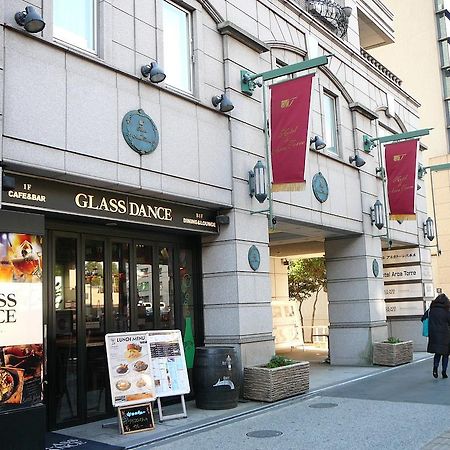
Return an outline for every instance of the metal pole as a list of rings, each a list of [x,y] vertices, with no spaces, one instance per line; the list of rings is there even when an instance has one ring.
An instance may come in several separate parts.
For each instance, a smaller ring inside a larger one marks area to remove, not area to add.
[[[271,177],[271,164],[269,150],[269,131],[267,115],[267,104],[266,85],[263,83],[262,89],[263,93],[263,107],[265,145],[265,152],[267,171],[267,179],[268,195],[269,207],[268,211],[269,213],[268,217],[269,221],[269,226],[271,230],[274,230],[273,215],[273,202],[272,198]]]
[[[386,180],[384,164],[382,156],[382,152],[381,145],[379,142],[377,146],[378,148],[378,153],[380,162],[380,166],[382,169],[382,186],[383,192],[384,206],[384,210],[386,226],[386,235],[388,243],[388,249],[391,249],[392,243],[390,239],[389,232],[389,220],[387,210],[387,206],[388,202],[387,201],[386,190],[385,183],[386,185]]]

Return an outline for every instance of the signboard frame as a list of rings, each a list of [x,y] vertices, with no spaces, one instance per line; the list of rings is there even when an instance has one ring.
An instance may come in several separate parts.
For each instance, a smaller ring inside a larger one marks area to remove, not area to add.
[[[172,342],[176,340],[179,350],[179,355],[174,357],[179,361],[172,361],[174,364],[166,368],[168,376],[175,374],[184,378],[180,381],[177,381],[178,384],[186,387],[184,389],[160,391],[165,385],[160,384],[160,390],[157,385],[155,386],[157,398],[182,395],[189,393],[191,389],[190,387],[184,350],[182,334],[180,330],[155,330],[151,331],[146,331],[150,338],[148,342],[150,349],[152,345],[151,340],[155,346],[167,342]],[[156,358],[151,354],[151,359],[153,367],[153,375],[156,381],[158,375],[155,367],[158,363],[157,359],[173,358],[173,356],[164,356]],[[173,371],[174,365],[177,369],[176,373]],[[161,381],[162,376],[158,379]]]
[[[152,431],[155,429],[154,416],[153,418],[152,403],[141,403],[136,405],[131,405],[122,407],[118,407],[118,416],[120,433],[124,435],[129,434],[145,431]],[[129,411],[134,412],[133,410],[140,409],[144,408],[146,409],[145,413],[145,417],[147,417],[150,424],[147,426],[129,431],[126,431],[126,426],[124,423],[124,417]]]
[[[138,332],[109,333],[105,335],[106,351],[111,393],[111,400],[114,407],[123,407],[137,405],[156,400],[156,391],[154,383],[154,375],[152,369],[152,364],[148,342],[148,331],[141,331]],[[129,383],[129,388],[123,391],[124,400],[120,402],[117,401],[118,396],[114,393],[120,388],[117,385],[122,374],[118,372],[118,367],[122,364],[128,366],[127,361],[131,364],[135,364],[140,361],[147,365],[144,369],[139,371],[135,369],[127,367],[122,376],[129,375],[124,381]],[[146,391],[141,390],[134,394],[128,393],[129,396],[142,397],[131,400],[126,399],[127,394],[126,391],[132,387],[136,387],[136,380],[140,375],[146,383],[150,382]],[[139,341],[138,347],[142,347],[138,351],[138,356],[130,358],[127,352],[129,352],[128,345],[133,345],[135,341]],[[117,342],[117,346],[113,351],[112,347],[115,339]],[[145,344],[145,355],[142,351]],[[121,359],[117,358],[120,353]],[[127,348],[124,347],[125,343]]]

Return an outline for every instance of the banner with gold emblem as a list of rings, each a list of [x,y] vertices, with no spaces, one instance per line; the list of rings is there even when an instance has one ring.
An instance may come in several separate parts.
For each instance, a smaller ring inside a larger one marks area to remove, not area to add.
[[[417,154],[419,143],[419,139],[414,139],[385,145],[385,158],[386,168],[388,197],[390,214],[390,218],[394,220],[415,220],[415,205],[417,178]]]
[[[304,189],[305,183],[305,170],[308,145],[308,132],[312,81],[314,74],[305,76],[271,86],[271,154],[273,191],[291,191]]]

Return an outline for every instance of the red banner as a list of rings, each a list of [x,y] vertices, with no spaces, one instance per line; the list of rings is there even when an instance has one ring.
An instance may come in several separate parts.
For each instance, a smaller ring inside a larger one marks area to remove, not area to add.
[[[315,74],[312,74],[271,86],[271,152],[273,191],[284,191],[303,190],[305,183],[305,167],[308,144],[308,132],[312,79]]]
[[[391,219],[400,220],[411,220],[415,219],[415,205],[417,178],[417,154],[419,143],[418,138],[413,140],[405,141],[389,144],[385,146],[385,159],[387,179],[387,186],[390,216]]]

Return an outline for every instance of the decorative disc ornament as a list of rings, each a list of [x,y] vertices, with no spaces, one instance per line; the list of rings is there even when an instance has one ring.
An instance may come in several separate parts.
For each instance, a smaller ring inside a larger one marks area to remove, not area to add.
[[[260,254],[258,248],[254,245],[253,245],[249,248],[248,255],[248,260],[249,264],[253,271],[255,271],[259,268],[260,264]]]
[[[324,176],[323,176],[320,171],[319,173],[315,174],[312,180],[312,187],[314,195],[319,202],[323,203],[328,199],[329,191],[328,185],[326,180]]]
[[[372,267],[373,275],[376,277],[378,277],[379,273],[379,264],[377,260],[375,258],[372,263]]]
[[[124,117],[122,121],[122,133],[124,138],[127,143],[133,150],[141,155],[149,154],[155,150],[159,142],[159,134],[156,126],[152,120],[141,108],[137,110],[129,111]]]

